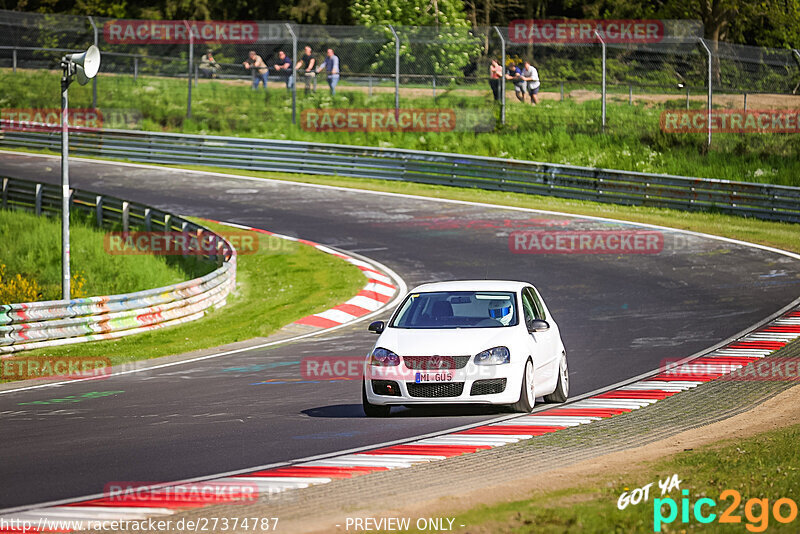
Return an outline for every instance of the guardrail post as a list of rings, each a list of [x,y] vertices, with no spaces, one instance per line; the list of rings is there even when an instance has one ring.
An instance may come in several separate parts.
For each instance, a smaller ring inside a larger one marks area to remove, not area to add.
[[[712,62],[712,52],[706,44],[703,38],[699,38],[699,43],[705,50],[708,56],[708,71],[707,73],[708,77],[707,82],[708,86],[707,107],[707,146],[711,146],[712,136]]]
[[[166,232],[170,231],[172,215],[170,214],[165,214],[164,219],[164,231]]]
[[[16,75],[17,69],[17,50],[15,47],[12,51],[12,63],[13,73],[15,73]]]
[[[501,44],[501,62],[503,75],[502,75],[500,80],[501,92],[501,124],[505,125],[506,119],[506,89],[505,85],[506,63],[505,43],[505,39],[497,25],[493,27],[500,40]],[[563,99],[563,85],[562,87],[562,101]]]
[[[95,201],[95,217],[98,228],[103,228],[103,195],[97,195]]]
[[[144,211],[144,226],[146,231],[151,231],[151,222],[152,212],[151,208],[145,208]]]
[[[399,116],[399,109],[400,69],[400,44],[398,35],[392,25],[388,25],[393,35],[395,43],[395,113],[396,117]]]
[[[130,206],[129,202],[123,200],[122,207],[122,224],[123,232],[127,233],[129,230],[129,226]]]
[[[37,216],[41,216],[42,206],[42,198],[43,186],[40,182],[35,185],[35,213]]]
[[[602,56],[601,69],[602,67],[602,77],[601,100],[601,124],[603,132],[605,132],[606,122],[606,44],[599,32],[595,30],[595,34],[601,44]]]
[[[92,108],[97,108],[97,76],[92,77]],[[94,46],[98,46],[98,30],[96,25],[92,16],[88,16],[88,21],[92,27],[93,33],[93,41]]]
[[[297,55],[297,37],[290,23],[286,23],[286,27],[290,34],[292,39],[292,58],[293,64],[291,65],[292,95],[292,119],[291,117],[292,124],[296,124],[296,112],[297,90],[297,78],[295,66],[298,60]]]
[[[194,40],[192,31],[188,21],[184,20],[183,22],[187,29],[189,37],[188,69],[187,74],[188,82],[187,105],[187,112],[186,117],[191,119],[192,95],[192,72]]]
[[[7,208],[8,186],[9,180],[8,178],[3,178],[2,187],[2,208],[5,209]]]

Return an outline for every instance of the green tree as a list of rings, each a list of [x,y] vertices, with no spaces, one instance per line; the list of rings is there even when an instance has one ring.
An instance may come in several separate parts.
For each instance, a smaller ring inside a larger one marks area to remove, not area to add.
[[[389,25],[394,26],[400,38],[401,72],[455,76],[463,75],[463,71],[481,52],[480,40],[473,35],[462,2],[458,0],[354,0],[350,7],[350,14],[356,24],[382,28],[388,42],[377,53],[373,67],[376,71],[389,72],[394,70],[395,43]]]

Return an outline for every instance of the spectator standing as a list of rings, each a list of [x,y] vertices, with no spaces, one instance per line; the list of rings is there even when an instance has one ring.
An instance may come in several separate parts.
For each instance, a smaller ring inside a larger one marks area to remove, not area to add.
[[[252,87],[254,90],[258,89],[259,83],[263,82],[265,91],[267,89],[268,73],[268,68],[261,56],[257,55],[255,51],[251,50],[249,53],[249,59],[243,62],[244,67],[248,70],[251,70],[253,77]]]
[[[531,99],[531,104],[535,105],[539,103],[539,99],[538,94],[540,86],[540,82],[537,68],[532,66],[530,62],[526,61],[522,70],[521,75]]]
[[[318,67],[316,72],[319,73],[324,68],[327,73],[327,81],[331,91],[331,95],[335,97],[335,88],[338,83],[340,70],[339,59],[334,53],[333,49],[329,48],[326,54],[327,56],[323,64]]]
[[[309,46],[304,46],[304,54],[297,62],[294,69],[301,72],[304,79],[304,90],[305,94],[309,94],[312,83],[313,81],[313,91],[316,92],[316,73],[315,71],[316,61],[312,54],[312,48]]]
[[[220,67],[213,57],[212,50],[209,49],[201,58],[199,69],[201,75],[205,78],[217,78],[217,71]]]
[[[521,76],[521,69],[511,62],[507,68],[506,75],[506,79],[513,83],[516,97],[522,102],[524,102],[524,93],[525,83]]]
[[[278,62],[274,66],[274,67],[278,74],[286,78],[286,85],[287,89],[291,89],[293,81],[292,72],[292,63],[291,58],[287,56],[285,52],[282,50],[278,52]]]
[[[501,101],[501,80],[503,73],[503,69],[496,59],[492,59],[489,69],[489,82],[495,101]]]

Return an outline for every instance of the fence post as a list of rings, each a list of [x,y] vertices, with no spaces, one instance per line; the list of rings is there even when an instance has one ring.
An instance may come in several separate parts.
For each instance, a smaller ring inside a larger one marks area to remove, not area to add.
[[[743,95],[743,104],[744,110],[746,113],[747,109],[747,98],[748,94],[745,92]]]
[[[12,63],[13,73],[16,74],[17,68],[17,50],[15,47],[12,51]]]
[[[501,57],[502,75],[500,80],[501,92],[501,124],[505,125],[506,119],[506,92],[505,83],[506,65],[505,40],[500,29],[496,26],[493,27],[500,40],[501,44]]]
[[[134,83],[136,83],[138,79],[138,56],[135,56],[134,59]]]
[[[296,102],[297,80],[295,66],[297,62],[297,37],[290,23],[286,23],[286,27],[292,38],[292,60],[294,63],[291,68],[292,68],[291,78],[292,82],[292,119],[291,117],[292,124],[296,124]]]
[[[189,37],[188,71],[187,72],[188,83],[187,106],[187,112],[186,117],[191,119],[192,95],[192,78],[193,50],[194,40],[192,31],[188,21],[184,20],[183,23],[186,26]]]
[[[97,108],[97,76],[92,77],[92,108]],[[93,32],[93,41],[94,46],[98,46],[98,30],[96,25],[92,16],[88,16],[88,20],[92,28]]]
[[[560,83],[560,101],[564,102],[564,82],[563,79]]]
[[[368,76],[368,97],[372,98],[373,88],[372,77],[371,72]]]
[[[689,110],[690,108],[690,87],[687,82],[686,89],[686,109]]]
[[[602,77],[601,100],[601,123],[603,132],[605,132],[606,122],[606,44],[599,32],[595,30],[595,34],[601,43],[602,51]]]
[[[435,105],[436,95],[436,78],[435,73],[432,77],[432,91],[434,103]]]
[[[629,84],[629,105],[632,105],[632,94],[633,96],[632,84]]]
[[[129,231],[130,203],[128,201],[122,201],[122,224],[123,232],[126,233]]]
[[[40,183],[35,183],[35,207],[34,212],[36,216],[40,216],[42,209],[42,203],[43,185]]]
[[[394,25],[389,25],[389,29],[390,29],[393,35],[395,43],[395,115],[398,116],[399,114],[399,96],[400,78],[399,80],[400,72],[400,46],[399,39],[398,35],[393,26]]]
[[[199,65],[195,65],[194,68],[193,78],[194,82],[194,86],[196,87],[198,86],[199,72]]]
[[[2,209],[6,209],[7,207],[8,185],[9,179],[7,178],[3,178],[2,185],[2,206],[1,204]]]
[[[707,127],[708,131],[707,136],[707,146],[711,146],[712,136],[712,52],[706,44],[703,38],[699,38],[699,43],[705,50],[708,56],[708,78],[707,82],[708,86],[707,107]]]
[[[96,223],[99,229],[103,227],[103,205],[104,197],[101,195],[97,195],[95,201],[95,207]]]

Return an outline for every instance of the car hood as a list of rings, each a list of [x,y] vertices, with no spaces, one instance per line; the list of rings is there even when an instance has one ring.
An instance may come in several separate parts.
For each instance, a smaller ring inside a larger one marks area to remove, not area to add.
[[[484,350],[498,346],[507,345],[509,338],[513,331],[514,327],[499,327],[495,328],[436,329],[407,329],[389,328],[385,330],[377,344],[402,356],[423,356],[436,355],[445,356],[474,355]]]

